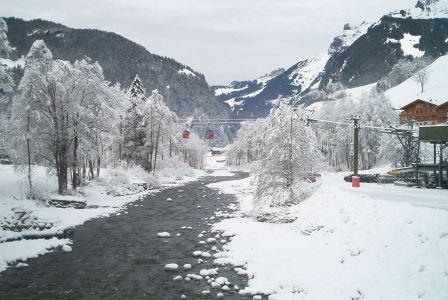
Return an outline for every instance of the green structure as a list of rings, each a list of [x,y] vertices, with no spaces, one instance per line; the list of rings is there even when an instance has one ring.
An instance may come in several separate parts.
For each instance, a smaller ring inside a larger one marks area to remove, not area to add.
[[[419,140],[424,142],[428,142],[442,144],[446,144],[448,141],[448,125],[440,125],[436,126],[421,126],[419,129]]]
[[[415,184],[420,186],[420,181],[419,174],[432,172],[437,179],[437,185],[440,189],[443,185],[444,171],[446,175],[445,178],[448,178],[448,166],[447,157],[442,156],[444,149],[447,148],[448,142],[448,125],[435,125],[431,126],[421,126],[418,130],[418,137],[415,142],[416,156],[410,166],[398,169],[392,171],[392,173],[399,174],[406,176],[410,176],[415,178]],[[422,163],[419,157],[420,143],[429,143],[434,145],[433,163]],[[437,149],[439,150],[437,158]]]
[[[428,142],[434,145],[434,167],[437,167],[438,174],[438,187],[441,188],[443,180],[443,172],[446,168],[447,176],[448,179],[448,167],[446,157],[444,161],[443,150],[447,147],[448,139],[448,125],[435,125],[433,126],[421,126],[419,129],[419,141],[424,142]],[[416,178],[418,182],[418,177],[419,163],[416,163]],[[439,162],[437,165],[437,145],[439,148]],[[436,173],[436,171],[433,172]]]

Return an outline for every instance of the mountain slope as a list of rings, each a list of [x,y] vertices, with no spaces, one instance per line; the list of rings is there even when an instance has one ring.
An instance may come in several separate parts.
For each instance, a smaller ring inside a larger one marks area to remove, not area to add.
[[[413,76],[397,86],[387,91],[386,94],[391,100],[394,107],[398,109],[413,100],[420,99],[428,101],[436,101],[442,103],[448,101],[448,89],[447,91],[448,83],[448,55],[444,55],[438,59],[425,69],[429,75],[428,81],[424,86],[424,91],[421,92],[420,84],[415,80],[416,75]]]
[[[114,33],[89,29],[74,29],[55,23],[38,19],[30,21],[14,18],[6,18],[8,29],[8,36],[11,46],[15,49],[12,55],[12,59],[17,59],[27,54],[33,42],[38,39],[43,39],[52,52],[55,58],[72,61],[88,56],[95,61],[99,62],[103,69],[106,79],[113,83],[118,82],[125,88],[129,87],[136,74],[138,74],[148,92],[157,89],[163,94],[169,107],[181,117],[206,115],[210,117],[225,117],[228,112],[227,107],[218,101],[210,91],[207,83],[203,75],[169,58],[150,53],[142,46]]]
[[[264,76],[256,80],[251,81],[233,82],[227,87],[212,87],[212,89],[220,100],[231,104],[235,116],[242,117],[255,117],[264,116],[268,114],[275,100],[282,98],[297,98],[319,88],[324,69],[330,57],[336,55],[344,50],[348,47],[361,35],[367,30],[368,24],[364,22],[358,26],[352,27],[346,23],[340,36],[335,37],[328,50],[314,57],[301,61],[284,71],[279,73],[274,76]],[[263,78],[263,85],[254,85],[253,83],[259,81]]]
[[[298,104],[309,105],[316,101],[327,99],[334,91],[348,88],[352,89],[376,83],[390,73],[394,66],[403,59],[411,60],[422,57],[427,57],[432,60],[448,53],[448,0],[426,0],[418,2],[416,6],[410,9],[391,13],[382,17],[379,21],[372,25],[363,23],[355,27],[346,24],[341,35],[333,39],[328,50],[317,56],[300,62],[278,75],[265,82],[263,89],[254,95],[252,90],[239,90],[232,93],[219,95],[219,99],[233,104],[232,110],[237,117],[258,116],[262,117],[268,114],[275,100],[283,98]],[[234,88],[242,83],[234,81],[229,88]]]

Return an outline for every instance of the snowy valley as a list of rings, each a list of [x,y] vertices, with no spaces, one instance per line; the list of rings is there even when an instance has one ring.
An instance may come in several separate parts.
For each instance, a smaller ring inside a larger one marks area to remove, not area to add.
[[[142,30],[130,34],[124,21],[115,23],[117,31],[142,42],[149,36],[152,50],[113,32],[64,26],[53,21],[0,17],[0,299],[182,299],[275,300],[448,299],[448,0],[413,0],[404,8],[374,17],[374,22],[347,23],[326,49],[312,48],[319,54],[302,60],[287,68],[278,68],[256,79],[210,86],[202,73],[154,50],[169,45],[173,28],[185,34],[170,51],[187,61],[197,54],[219,72],[243,67],[209,54],[219,39],[260,29],[256,17],[252,27],[236,26],[237,13],[220,24],[216,14],[249,12],[245,6],[230,3],[188,4],[125,4],[139,9],[122,14]],[[263,34],[282,27],[287,18],[297,19],[309,6],[267,2],[268,8],[281,7],[282,13],[272,9],[272,28],[263,28]],[[108,13],[123,13],[121,3],[107,1]],[[49,11],[57,13],[69,24],[73,24],[56,5]],[[244,41],[228,46],[238,56]],[[316,16],[323,4],[308,4]],[[111,29],[97,20],[88,24]]]

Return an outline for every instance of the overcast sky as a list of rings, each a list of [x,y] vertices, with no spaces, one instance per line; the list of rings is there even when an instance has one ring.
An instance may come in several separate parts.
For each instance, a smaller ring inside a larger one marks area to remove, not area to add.
[[[253,79],[279,67],[289,67],[300,60],[325,51],[334,36],[339,34],[346,22],[356,24],[366,20],[375,21],[382,15],[390,11],[410,7],[416,0],[226,0],[78,0],[1,0],[0,16],[13,16],[28,19],[41,18],[57,22],[75,28],[92,28],[112,31],[143,45],[151,52],[174,58],[200,72],[204,73],[210,84],[228,83],[234,80]]]

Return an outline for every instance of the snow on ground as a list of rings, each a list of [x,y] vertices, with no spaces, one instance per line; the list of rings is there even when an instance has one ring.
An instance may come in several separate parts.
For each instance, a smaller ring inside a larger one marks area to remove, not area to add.
[[[376,89],[376,83],[371,83],[373,84],[370,84],[354,88],[344,90],[345,93],[354,100],[357,101],[364,99],[369,96],[370,93],[371,95],[372,89]]]
[[[324,68],[330,56],[327,52],[322,54],[311,58],[301,63],[297,64],[297,68],[289,75],[289,79],[294,79],[294,86],[301,86],[302,90],[306,90],[316,78],[319,74]]]
[[[408,56],[409,55],[415,57],[422,57],[425,53],[425,51],[423,51],[417,48],[416,45],[418,45],[420,41],[421,36],[416,36],[406,33],[405,33],[403,38],[399,40],[397,40],[389,38],[387,40],[388,43],[399,43],[404,54],[404,56]]]
[[[446,87],[448,84],[448,78],[447,74],[448,66],[448,54],[439,58],[430,65],[424,69],[428,71],[429,77],[428,81],[425,85],[423,94],[421,90],[419,83],[415,81],[416,74],[399,85],[389,90],[385,94],[391,99],[392,107],[399,108],[415,100],[420,99],[427,101],[433,100],[434,103],[439,104],[448,101],[448,93]]]
[[[372,90],[376,89],[376,83],[377,82],[370,84],[354,88],[346,89],[339,91],[345,93],[347,97],[349,97],[355,101],[358,102],[367,97],[372,93]],[[305,107],[306,110],[315,111],[319,111],[322,106],[327,102],[330,102],[328,101],[316,101],[318,102],[314,102],[308,106]]]
[[[242,104],[242,102],[235,101],[237,100],[234,98],[232,98],[223,102],[227,103],[233,110],[234,106],[238,106]]]
[[[448,190],[425,190],[373,184],[362,184],[360,189],[354,189],[342,180],[343,174],[323,174],[322,184],[318,191],[307,200],[291,209],[297,220],[288,224],[259,223],[249,218],[239,217],[224,220],[214,225],[212,229],[224,231],[228,235],[235,234],[232,240],[217,257],[216,262],[247,266],[249,278],[248,286],[242,292],[254,294],[273,294],[270,299],[428,299],[448,299],[448,214],[447,210],[423,207],[425,201],[438,202],[434,207],[444,208],[448,199]],[[241,210],[246,211],[251,209],[250,179],[236,180],[208,185],[236,195],[241,204]]]
[[[224,87],[216,88],[214,92],[216,97],[224,94],[230,94],[230,93],[244,90],[248,88],[247,84],[246,86],[242,87],[242,88]]]
[[[420,84],[415,79],[417,74],[411,77],[397,86],[386,91],[385,94],[391,101],[393,107],[398,109],[415,100],[419,99],[431,102],[438,105],[448,101],[448,93],[446,87],[448,84],[448,78],[446,75],[448,68],[448,55],[444,55],[425,68],[429,76],[428,81],[424,87],[424,91],[422,94]],[[372,90],[376,88],[376,83],[372,83],[367,85],[345,90],[344,91],[347,95],[356,101],[362,99],[370,94]],[[326,102],[316,102],[305,108],[309,110],[319,110]]]
[[[234,176],[235,174],[229,171],[225,170],[217,170],[213,171],[213,172],[209,174],[209,176],[213,176],[217,177],[222,176]]]
[[[185,68],[181,70],[178,70],[178,74],[188,76],[196,77],[196,74],[190,70],[186,68]]]
[[[206,154],[205,159],[205,168],[208,170],[222,170],[226,169],[226,158],[225,154],[218,154],[214,155],[210,152]]]
[[[11,69],[15,67],[17,67],[24,68],[25,64],[25,59],[22,55],[22,57],[15,61],[14,61],[10,59],[4,58],[0,58],[0,65],[6,66],[7,68]]]
[[[436,1],[430,1],[432,2],[424,11],[416,5],[411,8],[404,11],[399,11],[391,13],[390,15],[396,18],[408,18],[421,19],[442,18],[446,18],[448,15],[448,0],[440,0]],[[430,2],[428,1],[420,1],[420,3]]]
[[[253,92],[243,96],[240,98],[252,98],[256,96],[262,92],[265,88],[266,87],[263,87]]]
[[[58,245],[67,244],[69,240],[53,238],[48,240],[16,240],[28,237],[45,236],[54,236],[83,223],[89,219],[109,216],[115,213],[120,214],[127,204],[159,190],[153,188],[162,188],[170,186],[178,186],[204,175],[205,171],[193,170],[179,162],[164,162],[163,168],[157,176],[153,176],[138,168],[101,169],[100,180],[89,182],[86,186],[79,189],[81,193],[70,196],[61,196],[56,194],[57,188],[57,180],[42,167],[35,167],[33,173],[33,181],[34,187],[40,196],[46,199],[52,199],[75,200],[86,203],[86,208],[82,209],[54,207],[26,199],[25,194],[27,184],[24,175],[15,171],[12,165],[0,165],[0,272],[6,268],[7,264],[12,262],[16,256],[6,255],[13,248],[17,254],[17,258],[24,259],[45,252],[44,250]],[[153,190],[145,190],[144,185]],[[30,248],[26,252],[23,247]]]
[[[250,178],[249,177],[242,179],[238,180],[226,181],[222,181],[214,183],[208,184],[207,187],[214,188],[218,189],[224,193],[228,194],[232,194],[236,196],[238,200],[239,204],[239,210],[244,214],[248,214],[252,208],[252,191],[250,183]]]
[[[72,242],[68,239],[64,239],[52,238],[50,239],[45,239],[23,240],[16,241],[5,243],[0,243],[0,272],[6,269],[9,263],[13,263],[14,261],[21,260],[25,261],[26,259],[39,256],[49,252],[54,248],[70,244]]]

